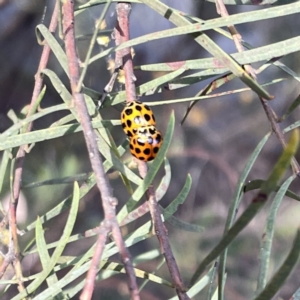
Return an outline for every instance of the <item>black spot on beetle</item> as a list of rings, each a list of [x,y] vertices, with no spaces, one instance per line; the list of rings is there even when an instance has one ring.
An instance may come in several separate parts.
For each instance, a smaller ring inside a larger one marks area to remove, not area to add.
[[[151,152],[149,148],[146,149],[142,152],[146,155],[149,155]]]
[[[135,109],[138,111],[142,111],[142,106],[140,105],[136,105]]]
[[[155,154],[159,151],[159,147],[155,147],[154,146],[153,151]]]
[[[157,134],[156,139],[157,143],[160,143],[162,139],[162,136],[159,134]]]
[[[154,135],[156,132],[156,128],[154,127],[152,128],[150,128],[149,131],[151,135]]]
[[[125,114],[128,116],[129,116],[133,113],[133,109],[129,108],[125,110]]]
[[[149,122],[151,120],[151,116],[147,114],[145,114],[144,117],[147,122]]]
[[[131,120],[127,120],[126,123],[127,127],[129,127],[129,129],[132,125],[132,121]]]

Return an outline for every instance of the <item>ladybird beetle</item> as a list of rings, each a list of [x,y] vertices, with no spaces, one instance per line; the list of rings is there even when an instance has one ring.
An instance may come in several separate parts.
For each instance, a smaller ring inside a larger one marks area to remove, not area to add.
[[[151,126],[149,125],[155,126],[156,124],[154,115],[150,107],[144,104],[139,101],[133,101],[127,103],[121,114],[121,120],[123,129],[126,134],[129,138],[133,137],[137,132],[139,128],[146,126]]]
[[[149,161],[153,160],[156,156],[163,141],[162,135],[155,127],[151,125],[152,126],[148,126],[140,127],[137,132],[134,136],[130,138],[130,151],[133,156],[140,160],[145,161]]]

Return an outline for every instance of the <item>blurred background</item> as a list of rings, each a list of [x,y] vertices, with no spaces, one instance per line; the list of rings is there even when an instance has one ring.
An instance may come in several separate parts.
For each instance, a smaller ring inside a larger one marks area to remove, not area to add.
[[[271,128],[257,96],[251,91],[198,102],[182,126],[181,122],[189,103],[152,107],[160,130],[165,132],[170,112],[175,109],[176,123],[175,132],[168,156],[172,172],[171,184],[161,203],[165,207],[174,199],[183,186],[188,173],[192,175],[193,182],[191,191],[185,203],[181,206],[176,215],[181,220],[203,226],[204,230],[201,234],[185,232],[168,225],[169,237],[183,277],[187,282],[196,267],[222,236],[230,202],[237,181],[249,157],[258,143]],[[13,124],[7,115],[12,109],[19,117],[23,108],[30,103],[34,84],[34,78],[43,48],[36,42],[35,27],[43,22],[47,27],[52,13],[54,1],[28,0],[0,0],[0,92],[0,134]],[[26,157],[23,176],[23,184],[89,172],[91,168],[81,132],[61,138],[38,143]],[[268,205],[239,236],[229,249],[227,270],[228,274],[225,290],[225,299],[250,299],[255,291],[259,265],[260,242],[268,209]],[[134,65],[139,65],[209,57],[208,53],[188,36],[181,36],[135,46]],[[272,20],[239,25],[237,29],[245,40],[255,48],[296,36],[299,32],[300,19],[297,14]],[[22,189],[22,200],[19,207],[19,227],[26,226],[70,194],[73,185],[55,186]],[[273,273],[285,258],[290,248],[299,223],[300,203],[286,198],[281,205],[277,220],[271,265]],[[144,5],[133,4],[130,22],[132,38],[174,26]],[[103,216],[98,191],[94,189],[82,200],[75,231],[81,233],[98,225]],[[76,21],[76,35],[85,37],[78,39],[78,54],[83,62],[97,20],[101,13],[102,6],[94,6],[79,15]],[[299,85],[293,78],[265,89],[276,97],[270,105],[280,117],[299,94]],[[262,151],[250,174],[249,179],[265,179],[282,150],[276,137],[272,136]],[[163,0],[169,5],[194,16],[206,20],[218,17],[214,4],[200,0]],[[128,299],[125,275],[118,275],[98,285],[95,299]],[[101,93],[109,79],[108,58],[97,61],[90,65],[85,81],[86,86]],[[210,80],[181,89],[168,91],[139,99],[147,102],[195,96]],[[150,283],[142,291],[142,299],[166,299],[174,295],[170,289]],[[68,213],[47,223],[47,242],[58,240]],[[298,287],[300,282],[294,272],[275,299],[289,299]],[[121,179],[111,171],[110,177],[114,192],[121,205],[127,201],[128,197]],[[40,107],[44,108],[63,102],[46,78],[47,91]],[[157,239],[151,238],[129,249],[134,256],[158,247]],[[208,35],[228,53],[236,52],[233,42],[209,30]],[[273,65],[257,78],[260,84],[275,78],[288,76]],[[34,123],[34,129],[46,128],[65,114],[61,113],[47,115]],[[300,52],[296,52],[280,60],[295,72],[299,73]],[[136,71],[137,86],[163,74],[161,73]],[[104,119],[118,119],[123,105],[111,108],[105,108],[101,112]],[[54,70],[69,88],[66,76],[54,57],[51,57],[48,68]],[[90,245],[86,242],[67,248],[67,255],[80,255]],[[257,10],[261,6],[228,6],[229,14]],[[40,268],[35,257],[25,262],[25,277]],[[107,29],[112,29],[116,20],[113,3],[106,17]],[[217,91],[225,91],[245,87],[240,81],[236,79]],[[121,128],[117,126],[111,131],[117,143],[123,142],[125,137]],[[9,174],[0,197],[5,206],[9,198]],[[299,110],[297,110],[282,124],[283,128],[299,119]],[[242,200],[240,212],[249,204],[254,193],[249,191]],[[167,268],[163,267],[157,274],[169,279]],[[158,262],[142,266],[145,270],[152,271]],[[293,182],[292,191],[299,193],[299,182]],[[97,45],[94,50],[94,54],[103,50],[103,46]],[[27,234],[21,241],[25,245],[30,238]],[[163,169],[154,184],[158,184],[163,174]],[[114,90],[124,88],[119,83]],[[95,241],[91,237],[90,246]]]

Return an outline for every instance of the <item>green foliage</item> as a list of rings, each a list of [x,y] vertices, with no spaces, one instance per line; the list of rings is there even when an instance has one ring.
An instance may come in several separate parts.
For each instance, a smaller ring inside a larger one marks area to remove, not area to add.
[[[187,294],[195,299],[226,299],[226,279],[231,277],[231,249],[239,238],[247,239],[246,229],[267,205],[271,203],[264,221],[260,253],[253,253],[252,257],[261,263],[256,277],[257,287],[249,297],[259,300],[270,299],[279,291],[298,261],[300,241],[299,228],[295,235],[293,245],[287,245],[289,252],[282,264],[274,260],[272,247],[276,232],[276,222],[281,205],[288,197],[299,202],[300,196],[289,187],[298,179],[296,175],[286,176],[297,153],[300,121],[294,121],[283,129],[284,134],[293,130],[286,147],[270,169],[261,164],[260,169],[271,174],[262,179],[256,177],[248,182],[270,140],[269,125],[262,129],[264,136],[248,157],[243,157],[243,170],[240,174],[230,202],[227,206],[227,219],[223,231],[207,250],[201,244],[205,233],[217,218],[211,209],[209,217],[212,221],[205,222],[199,203],[195,204],[194,210],[199,220],[182,220],[178,211],[189,203],[194,177],[190,174],[183,174],[184,184],[177,184],[175,177],[180,170],[171,171],[173,161],[167,159],[176,138],[176,110],[160,119],[165,128],[163,144],[155,160],[149,164],[149,170],[145,178],[141,178],[124,157],[129,142],[114,135],[121,123],[119,119],[107,117],[107,110],[126,100],[125,91],[115,91],[106,96],[103,106],[98,111],[96,96],[103,96],[97,91],[83,85],[82,89],[91,119],[92,125],[97,135],[99,151],[104,158],[104,168],[116,192],[120,195],[117,218],[122,225],[125,243],[132,252],[136,275],[145,291],[149,284],[158,288],[158,299],[177,299],[173,284],[165,270],[165,263],[154,240],[155,233],[148,215],[144,216],[147,211],[139,212],[143,204],[143,197],[149,186],[162,178],[156,192],[164,222],[177,232],[184,232],[174,236],[184,240],[184,254],[180,254],[180,243],[170,234],[179,265],[188,288]],[[251,50],[232,54],[227,53],[205,31],[212,30],[231,42],[232,37],[220,27],[251,23],[269,19],[273,22],[278,17],[300,13],[300,2],[242,13],[205,21],[172,8],[158,0],[129,1],[153,10],[162,18],[169,20],[176,27],[135,38],[119,46],[106,49],[86,59],[83,65],[84,74],[89,74],[90,67],[119,50],[131,46],[137,46],[165,38],[187,36],[209,53],[213,57],[135,66],[136,71],[153,72],[153,77],[136,87],[138,96],[152,96],[162,99],[165,85],[172,91],[193,86],[198,83],[206,85],[195,96],[148,102],[154,107],[163,105],[171,107],[178,103],[187,102],[190,106],[182,115],[187,121],[199,100],[209,99],[213,102],[217,97],[250,91],[267,100],[272,100],[275,96],[266,89],[287,80],[279,75],[261,84],[245,71],[244,65],[257,63],[262,74],[271,66],[276,66],[298,82],[297,73],[276,59],[299,50],[300,37],[287,38],[282,41],[255,48],[243,41],[244,46]],[[28,202],[31,207],[40,206],[41,212],[34,211],[34,221],[25,221],[21,246],[22,259],[38,258],[41,270],[24,277],[27,288],[10,298],[16,300],[29,296],[35,299],[72,299],[82,290],[94,251],[96,230],[92,230],[104,219],[100,210],[95,218],[89,216],[81,219],[80,215],[88,205],[86,200],[96,186],[95,176],[90,171],[82,174],[82,167],[72,155],[73,148],[68,148],[66,168],[73,174],[64,174],[62,170],[58,170],[48,161],[37,168],[41,175],[44,167],[54,176],[49,179],[40,175],[35,183],[30,180],[30,166],[23,182],[23,191],[33,198]],[[77,113],[72,104],[72,95],[62,76],[68,76],[67,57],[61,42],[44,24],[36,26],[36,34],[39,45],[48,44],[64,75],[49,68],[41,71],[45,78],[46,85],[54,89],[62,103],[34,112],[25,118],[20,118],[0,136],[0,149],[3,153],[0,166],[0,190],[2,194],[10,189],[11,179],[9,175],[17,147],[24,145],[31,145],[27,150],[30,157],[36,145],[72,138],[76,146],[77,139],[82,130]],[[108,282],[111,277],[125,273],[123,265],[115,261],[118,249],[114,241],[107,241],[97,275],[97,283],[103,289],[103,282]],[[77,6],[76,17],[98,7],[117,1],[93,0]],[[44,128],[26,132],[30,122],[40,120],[49,115],[59,116],[55,122]],[[300,104],[299,95],[284,113],[282,118],[288,121]],[[52,227],[59,219],[61,234],[53,240],[47,236],[47,229]],[[2,296],[11,295],[9,288],[17,285],[17,279],[13,277],[0,282],[6,286]],[[251,203],[245,208],[243,201],[252,190],[259,190],[251,198]],[[244,88],[226,88],[234,79],[242,83]],[[51,194],[31,190],[54,186]],[[246,1],[232,1],[223,1],[231,5],[250,4]],[[48,87],[41,92],[38,103],[43,103],[43,98],[48,92]],[[262,2],[261,4],[285,4],[275,0]],[[212,94],[221,86],[225,91]],[[299,290],[295,294],[294,299],[300,299]],[[94,37],[104,32],[94,31]],[[44,198],[48,205],[40,205]],[[61,111],[68,113],[64,116],[59,115]],[[276,265],[276,270],[272,270],[272,263]],[[214,189],[218,190],[218,185],[214,183]],[[165,175],[161,175],[163,165]],[[4,209],[1,205],[0,210],[4,214]],[[81,146],[80,154],[85,151]],[[162,203],[167,198],[168,204]],[[79,251],[74,251],[78,244]],[[72,192],[69,184],[73,184]]]

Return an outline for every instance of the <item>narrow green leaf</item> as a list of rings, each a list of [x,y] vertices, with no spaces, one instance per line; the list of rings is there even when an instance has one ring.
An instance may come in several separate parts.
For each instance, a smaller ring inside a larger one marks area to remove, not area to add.
[[[213,272],[213,268],[211,268],[207,274],[196,283],[188,290],[187,295],[191,298],[195,296],[200,292],[209,284],[211,276]],[[168,299],[171,300],[177,300],[178,298],[178,296],[174,296],[174,297]]]
[[[0,145],[0,151],[20,146],[21,145],[40,142],[57,138],[70,134],[82,131],[82,127],[79,123],[73,124],[65,125],[43,129],[21,134],[14,136],[8,137],[3,140]],[[101,122],[97,121],[93,121],[92,124],[93,128],[98,128],[108,126],[115,126],[121,124],[120,120],[113,120],[109,121],[103,121]]]
[[[166,220],[170,218],[177,210],[179,206],[179,205],[183,204],[190,190],[192,183],[192,179],[190,174],[187,174],[187,177],[184,185],[181,191],[180,192],[172,202],[165,208],[163,210],[164,219]]]
[[[128,248],[133,245],[148,238],[153,236],[153,234],[151,230],[152,226],[151,221],[147,221],[144,225],[141,226],[136,230],[124,238],[126,247]],[[81,267],[82,265],[91,258],[94,252],[95,243],[85,254],[69,262],[69,265],[75,264],[74,269],[82,268]],[[102,260],[105,260],[119,252],[119,248],[115,245],[115,242],[112,242],[106,245],[102,256]]]
[[[147,95],[153,94],[155,90],[155,92],[163,85],[170,82],[176,78],[177,78],[187,70],[185,67],[183,67],[175,70],[167,74],[156,78],[142,85],[137,87],[137,94],[139,95],[143,95],[147,90]],[[152,90],[154,91],[151,93],[148,92]]]
[[[192,224],[181,220],[174,216],[170,216],[167,222],[167,223],[176,228],[182,230],[190,232],[199,233],[203,233],[205,230],[206,229],[202,226],[196,224]]]
[[[97,135],[98,142],[98,146],[99,150],[104,157],[123,175],[134,182],[139,182],[140,178],[136,175],[124,165],[116,155],[113,151],[117,151],[113,140],[107,130],[99,127]],[[43,71],[50,79],[52,83],[55,88],[67,105],[70,105],[70,110],[77,120],[79,121],[76,111],[71,104],[72,97],[61,81],[58,77],[53,71],[45,69]],[[85,96],[85,100],[90,114],[94,115],[96,107],[95,104],[89,96]],[[91,119],[98,121],[102,122],[101,118],[99,113],[97,112],[95,117]]]
[[[47,249],[47,245],[44,237],[44,233],[40,219],[39,220],[39,216],[37,219],[36,226],[35,235],[38,253],[39,255],[43,270],[47,270],[48,266],[48,262],[49,262],[51,258],[49,254]],[[49,287],[59,281],[55,273],[51,270],[50,271],[51,275],[47,278],[47,283]],[[60,293],[63,291],[61,290],[58,292]]]
[[[283,133],[286,133],[290,131],[299,127],[300,125],[300,121],[296,121],[296,122],[287,127],[283,130]]]
[[[86,272],[87,272],[90,266],[90,262],[86,263],[78,269],[68,273],[68,274],[61,279],[55,284],[49,287],[38,295],[35,296],[34,299],[37,300],[53,299],[53,296],[56,294],[57,290],[61,289],[72,282],[76,279],[81,276]],[[15,298],[12,299],[15,300]]]
[[[90,262],[84,263],[93,255],[94,249],[92,246],[83,256],[77,257],[64,266],[65,267],[69,266],[75,263],[77,263],[73,269],[69,272],[67,276],[63,277],[60,281],[37,296],[36,300],[42,300],[48,297],[54,293],[57,288],[62,288],[80,276],[82,276],[88,270],[90,266]],[[125,237],[125,242],[127,248],[141,241],[153,236],[152,229],[151,231],[152,226],[151,221],[148,221],[138,229],[132,233]],[[110,242],[112,243],[107,244],[102,258],[104,260],[118,253],[118,247],[114,246],[115,242]],[[56,272],[62,269],[61,265],[54,267],[54,271]],[[201,281],[195,285],[195,289],[203,283]],[[166,216],[171,215],[166,208]]]
[[[39,24],[36,28],[36,33],[37,39],[39,44],[43,45],[44,43],[44,38],[56,57],[64,71],[68,76],[68,67],[66,55],[63,50],[62,48],[53,35],[45,25],[41,24]]]
[[[217,63],[227,67],[232,73],[238,77],[255,92],[260,96],[268,100],[270,100],[274,98],[255,81],[233,58],[224,51],[206,35],[201,32],[201,28],[199,28],[199,33],[191,33],[195,40],[199,44],[216,58]],[[157,0],[142,0],[142,2],[146,4],[160,14],[173,23],[177,26],[182,26],[190,24],[190,21],[180,15],[180,13],[174,10],[161,2]]]
[[[105,141],[98,136],[98,149],[99,147],[101,153],[109,163],[112,166],[132,182],[139,185],[142,183],[142,179],[132,171],[126,166],[124,164],[113,152],[111,148],[105,143]]]
[[[104,4],[108,1],[106,0],[90,0],[83,4],[80,4],[80,1],[75,7],[75,15],[77,15],[76,12],[78,13],[78,12],[91,7],[96,6],[103,4]],[[141,1],[137,0],[129,0],[125,2],[134,3],[141,3]],[[112,0],[112,2],[119,2],[119,0]]]
[[[160,251],[158,249],[155,249],[148,251],[139,255],[135,257],[134,257],[133,261],[133,265],[135,266],[141,263],[149,261],[157,258],[162,255]]]
[[[44,215],[40,217],[42,224],[47,221],[55,217],[70,207],[72,199],[72,195],[63,200],[55,207],[49,211]],[[96,184],[96,180],[94,174],[91,174],[87,181],[80,188],[80,199],[82,199],[92,188]],[[107,160],[106,160],[104,163],[104,169],[106,173],[112,166]],[[28,225],[24,231],[27,232],[35,228],[35,222],[34,222],[29,225]],[[75,235],[73,239],[70,239],[70,242],[78,240],[78,239],[83,236],[79,235]],[[47,245],[48,249],[49,249],[57,245],[57,242]],[[123,147],[124,145],[121,145],[118,149],[122,154],[124,150]],[[37,252],[34,249],[33,251],[27,252],[25,254]],[[140,177],[135,176],[140,180],[141,181]],[[131,176],[128,177],[131,178]],[[131,179],[134,180],[134,178]]]
[[[44,236],[44,231],[42,227],[42,222],[41,224],[40,220],[38,216],[36,223],[35,233],[36,239],[36,243],[38,252],[43,269],[46,269],[47,267],[48,261],[51,259],[47,250],[46,243]]]
[[[44,74],[49,78],[53,86],[56,90],[59,95],[65,103],[76,118],[77,120],[78,118],[78,117],[74,107],[72,103],[72,96],[71,94],[62,82],[60,78],[56,75],[56,73],[49,69],[43,69],[42,72]]]
[[[248,207],[242,214],[236,222],[228,231],[214,249],[209,253],[198,267],[191,280],[191,284],[194,284],[200,275],[210,263],[218,257],[231,243],[236,237],[249,223],[260,210],[266,202],[270,194],[276,187],[279,181],[284,174],[286,170],[289,166],[290,162],[294,155],[297,149],[299,140],[299,131],[294,131],[287,145],[275,166],[267,179],[262,186],[260,191],[252,201],[252,202]]]
[[[75,118],[73,114],[68,114],[70,115],[67,115],[52,123],[49,127],[49,128],[65,125],[71,123],[73,123],[75,120]]]
[[[240,196],[244,188],[244,185],[247,178],[251,170],[261,151],[270,137],[271,133],[267,133],[263,138],[256,147],[248,160],[244,169],[241,174],[238,181],[232,198],[224,230],[224,235],[229,230],[232,225],[233,224],[240,201]]]
[[[125,237],[125,243],[127,247],[129,247],[137,243],[138,242],[146,239],[153,236],[152,227],[152,223],[153,222],[149,221],[143,225],[132,233]],[[171,204],[166,208],[165,208],[163,213],[164,215],[164,221],[166,221],[171,217],[169,216],[173,215],[178,207],[178,205],[171,205]],[[104,252],[103,257],[103,259],[107,258],[119,252],[117,247],[109,248],[112,246],[108,245],[106,246],[108,250]],[[183,199],[187,198],[184,196],[182,196]],[[182,192],[182,195],[184,195],[184,192]],[[178,198],[180,197],[176,197],[176,199]]]
[[[46,86],[44,86],[40,92],[36,100],[33,104],[34,104],[31,108],[29,112],[28,116],[34,115],[40,104],[43,99],[46,92]],[[23,133],[27,132],[28,128],[29,128],[29,124],[22,127],[22,128],[20,132]]]
[[[166,192],[169,186],[171,178],[171,174],[169,161],[165,158],[164,163],[165,161],[165,175],[162,179],[160,184],[156,191],[156,202],[160,201]],[[127,216],[119,223],[120,227],[128,224],[139,218],[149,212],[149,207],[147,203],[144,203],[138,207],[127,214]]]
[[[252,190],[259,189],[263,183],[264,181],[265,180],[256,179],[258,180],[253,180],[248,183],[244,186],[244,193],[245,193]],[[285,196],[289,197],[290,198],[295,200],[300,201],[300,196],[299,196],[293,192],[289,190],[287,190]],[[279,191],[280,187],[281,186],[277,186],[275,190],[276,192]]]
[[[262,149],[270,137],[271,133],[267,133],[256,147],[248,160],[244,169],[239,179],[231,201],[226,222],[223,235],[224,236],[228,231],[232,225],[236,216],[236,212],[238,208],[240,202],[240,198],[246,179],[256,160]],[[219,288],[218,290],[220,299],[224,298],[223,291],[222,287],[224,284],[225,272],[227,257],[227,248],[224,252],[220,257],[219,266],[219,272],[218,284]]]
[[[256,7],[258,3],[251,0],[224,0],[224,4],[227,5],[256,5]],[[285,0],[261,0],[259,3],[260,6],[267,5],[285,5],[290,2],[288,2]],[[211,2],[215,3],[215,0],[208,0],[206,1]],[[294,2],[293,0],[292,2]]]
[[[68,275],[61,279],[59,282],[37,296],[36,300],[43,300],[51,295],[55,294],[56,289],[62,288],[83,274],[89,269],[90,263],[85,263],[93,254],[93,247],[91,247],[88,252],[81,257],[79,262],[78,258],[74,259],[74,262],[78,263],[77,267],[75,266],[68,274]],[[151,237],[153,234],[151,229],[152,227],[151,221],[148,221],[138,229],[132,233],[125,237],[125,243],[127,247],[129,247],[141,241]],[[102,259],[104,260],[119,252],[118,247],[114,246],[114,241],[106,246]],[[173,212],[174,208],[175,207],[165,208],[166,217],[170,216]],[[194,289],[192,289],[192,293],[196,293],[200,286],[201,288],[202,281],[201,281],[195,285]],[[57,266],[54,268],[55,272],[63,268],[61,266]],[[72,265],[73,263],[71,260],[69,263],[64,266],[65,267]],[[109,277],[113,274],[108,274]],[[172,211],[168,211],[169,208]]]
[[[237,93],[239,93],[251,90],[252,89],[248,88],[244,88],[217,93],[212,95],[208,95],[192,97],[177,99],[173,99],[163,100],[151,102],[143,102],[152,106],[159,105],[163,105],[173,103],[179,103],[186,102],[203,100],[227,95],[231,95]],[[121,92],[117,94],[112,94],[106,98],[106,102],[104,106],[116,105],[116,104],[124,102],[126,98],[125,92]],[[202,71],[198,73],[201,77],[201,81],[215,76],[219,74],[223,74],[229,70],[217,68],[219,69],[213,69]],[[260,85],[262,86],[267,86],[279,83],[288,79],[284,78],[278,78],[280,79],[275,79],[266,83]],[[145,91],[145,95],[156,93],[160,93],[164,90],[160,88],[157,89],[153,89],[149,91]],[[171,82],[169,86],[173,90],[173,85]]]
[[[33,115],[26,118],[22,120],[18,120],[20,121],[9,128],[1,134],[0,135],[0,142],[4,141],[6,138],[15,134],[18,134],[18,130],[27,124],[51,113],[56,112],[62,110],[66,110],[68,109],[66,105],[64,104],[60,104],[58,105],[52,106],[48,108],[43,109],[41,112],[37,112]]]
[[[269,61],[275,57],[279,57],[283,56],[299,51],[300,40],[300,36],[292,38],[279,42],[260,47],[250,50],[239,53],[234,53],[230,56],[235,60],[241,65],[250,64],[263,61]],[[217,67],[214,58],[201,58],[203,59],[198,59],[182,61],[178,61],[166,63],[160,63],[138,66],[135,67],[135,69],[139,69],[145,71],[171,71],[175,69],[178,65],[182,67],[185,66],[188,70],[195,69],[207,69],[205,75],[222,74],[230,70],[224,65],[218,65]]]
[[[167,191],[169,187],[171,180],[171,169],[169,161],[166,157],[164,161],[164,166],[165,174],[160,183],[156,191],[156,200],[159,201],[161,200]]]
[[[215,294],[215,292],[213,296],[213,294],[213,290],[215,285],[215,280],[217,272],[216,273],[218,266],[218,261],[216,261],[213,267],[212,273],[211,275],[209,289],[207,295],[207,300],[213,300],[211,299],[213,298]]]
[[[270,59],[260,67],[257,71],[259,73],[260,73],[270,66],[272,65],[275,66],[283,71],[294,78],[296,80],[299,82],[300,82],[300,76],[295,72],[278,60],[282,58],[282,56],[276,56],[278,57],[273,57]],[[248,43],[244,41],[242,41],[242,45],[247,49],[254,49],[254,47]]]
[[[5,176],[6,173],[8,168],[9,162],[10,151],[6,150],[5,152],[4,150],[2,157],[0,167],[0,193],[2,192],[3,184],[4,184]],[[0,209],[3,211],[2,203],[0,203]]]
[[[218,287],[217,287],[211,299],[212,300],[219,300],[218,295],[218,291],[219,291]]]
[[[291,76],[296,80],[299,82],[300,82],[300,76],[298,76],[298,74],[289,68],[281,62],[280,61],[276,61],[272,64],[274,65],[285,72]],[[290,107],[289,110],[290,110],[289,113],[291,113],[291,109],[294,109],[294,107]]]
[[[99,28],[101,25],[111,4],[112,0],[107,0],[99,18],[96,22],[92,38],[91,37],[90,44],[88,50],[86,54],[85,60],[83,64],[83,67],[81,71],[80,77],[78,81],[77,88],[75,88],[79,91],[81,90],[82,84],[86,74],[90,59],[92,51],[95,45],[97,36],[98,34]]]
[[[265,288],[254,300],[259,300],[272,299],[273,297],[278,291],[290,274],[292,270],[295,266],[296,265],[299,258],[300,253],[299,248],[300,250],[300,231],[298,228],[297,233],[294,242],[289,254],[279,269]]]
[[[65,288],[64,291],[65,299],[75,299],[72,297],[75,297],[79,292],[83,290],[85,284],[85,280],[83,279],[82,278],[80,282],[77,281],[76,285],[71,285],[71,287]],[[98,280],[98,277],[96,277],[96,280]]]
[[[158,264],[154,270],[151,274],[154,274],[160,270],[163,265],[165,265],[165,259],[163,256],[161,260]],[[141,292],[147,284],[150,281],[147,279],[145,280],[144,280],[142,284],[141,284],[139,288],[139,292]]]
[[[24,183],[23,181],[22,186],[23,189],[28,188],[33,188],[50,185],[68,184],[72,183],[73,185],[75,181],[80,182],[88,180],[88,178],[92,175],[89,173],[85,173],[81,174],[77,174],[73,176],[69,176],[60,178],[55,178],[47,180],[29,183],[27,185],[25,181]]]
[[[262,238],[260,250],[260,267],[256,295],[262,292],[262,291],[266,285],[268,277],[268,271],[271,253],[272,241],[273,241],[274,229],[277,212],[285,194],[292,181],[296,178],[294,175],[290,177],[283,183],[275,197],[270,208],[268,218],[267,216],[266,224]]]
[[[198,96],[201,96],[209,94],[216,89],[236,78],[236,76],[232,74],[226,74],[222,76],[218,78],[217,78],[204,87],[201,91],[196,94],[196,98]],[[181,126],[185,121],[185,120],[193,107],[197,102],[195,101],[193,101],[189,103],[189,106],[183,117],[182,121],[181,122]]]
[[[79,198],[80,200],[79,193],[79,187],[77,183],[74,184],[73,198],[71,207],[67,221],[66,225],[65,225],[63,233],[57,246],[50,260],[47,264],[47,269],[44,269],[40,276],[27,286],[26,289],[13,298],[12,300],[21,300],[29,294],[33,293],[42,283],[47,277],[50,273],[54,267],[62,253],[67,243],[73,229],[76,219],[78,208]]]
[[[156,283],[165,285],[166,286],[173,287],[173,284],[155,275],[151,274],[136,268],[134,268],[135,274],[138,278],[146,278],[151,281]],[[123,264],[121,264],[113,262],[108,262],[102,261],[100,264],[100,268],[106,270],[110,270],[114,271],[118,273],[123,273],[125,274],[126,272]]]
[[[42,224],[50,220],[55,217],[69,208],[70,208],[72,201],[72,196],[73,195],[69,196],[63,200],[56,206],[49,211],[44,215],[40,217],[40,222],[41,220]],[[82,198],[85,196],[96,183],[96,181],[93,174],[89,177],[89,178],[85,183],[85,184],[81,186],[80,190],[80,194],[79,197]],[[35,228],[36,224],[36,222],[34,222],[30,224],[24,229],[25,233]],[[33,253],[37,251],[35,250],[32,251],[24,253],[25,254]],[[56,241],[55,246],[58,245]],[[47,246],[49,250],[49,245],[47,245]]]
[[[59,288],[62,288],[76,279],[83,275],[89,269],[90,263],[88,262],[83,265],[79,268],[71,271],[57,283],[50,287],[34,298],[36,300],[41,300],[48,299],[51,295],[52,297],[56,295]],[[121,273],[125,273],[124,266],[116,263],[102,261],[99,268],[104,270],[99,273],[96,280],[103,280],[108,278],[116,274]],[[142,278],[146,278],[154,282],[159,284],[163,284],[166,286],[173,287],[173,285],[168,281],[157,276],[143,271],[136,268],[134,268],[135,273],[137,277]],[[69,297],[72,290],[68,289],[67,292]],[[79,285],[83,288],[83,283]],[[71,294],[74,295],[74,293]]]
[[[190,85],[198,83],[211,78],[215,77],[217,74],[211,75],[213,74],[208,74],[207,76],[207,72],[213,71],[211,70],[206,70],[198,72],[197,72],[190,75],[179,77],[168,83],[168,90],[174,90],[190,86]]]
[[[161,90],[160,86],[165,84],[176,78],[180,75],[186,71],[186,68],[179,68],[169,73],[149,81],[137,87],[136,90],[137,95],[141,96],[147,93],[148,96],[148,94],[152,94]],[[123,92],[113,93],[110,94],[106,99],[102,107],[110,106],[115,105],[119,103],[123,103],[126,99],[126,94],[124,90]]]
[[[125,243],[127,247],[129,247],[139,242],[148,238],[152,237],[151,225],[151,221],[149,221],[143,225],[137,230],[125,237],[126,241]],[[94,246],[92,246],[84,255],[80,256],[80,255],[66,263],[62,266],[56,266],[54,270],[57,272],[58,271],[71,265],[76,264],[76,269],[82,265],[91,258],[94,252]],[[102,259],[107,259],[113,255],[115,255],[119,251],[114,242],[110,242],[112,243],[107,244],[105,248],[104,255],[103,253]],[[69,238],[69,242],[77,241],[81,238],[87,238],[80,234],[76,234]],[[59,242],[55,242],[47,245],[47,249],[50,249],[56,246]],[[25,253],[27,254],[35,253],[36,250]]]
[[[275,190],[277,186],[280,179],[286,171],[290,163],[291,158],[293,157],[297,150],[299,142],[299,132],[298,130],[294,130],[291,135],[290,139],[283,153],[280,157],[268,179],[262,184],[261,189],[261,193],[264,194],[268,195],[273,191]]]
[[[142,37],[135,38],[123,43],[119,46],[110,48],[94,56],[90,61],[92,62],[108,55],[115,51],[153,41],[159,39],[172,37],[182,35],[184,35],[202,32],[209,30],[231,25],[240,24],[262,20],[272,19],[279,17],[295,14],[300,12],[300,5],[293,3],[285,6],[284,9],[281,7],[273,7],[250,12],[239,13],[225,17],[221,17],[209,20],[202,20],[193,24],[192,25],[188,19],[184,18],[186,22],[182,22],[179,26],[179,19],[173,16],[172,22],[180,27],[159,31],[141,36]],[[145,0],[144,2],[161,14],[166,10],[167,6],[158,5],[153,3],[152,6]],[[169,7],[169,13],[171,9],[174,14],[179,15],[179,12]]]
[[[210,99],[223,96],[230,95],[247,91],[250,91],[250,88],[244,88],[240,89],[232,90],[229,91],[217,93],[209,95],[199,96],[186,98],[176,99],[171,99],[158,101],[148,102],[144,102],[145,104],[149,104],[153,106],[170,104],[173,103],[173,104],[187,102],[195,101],[199,101],[203,100]],[[262,86],[266,86],[277,83],[282,81],[282,79],[277,79],[270,82],[263,84],[262,85]]]

